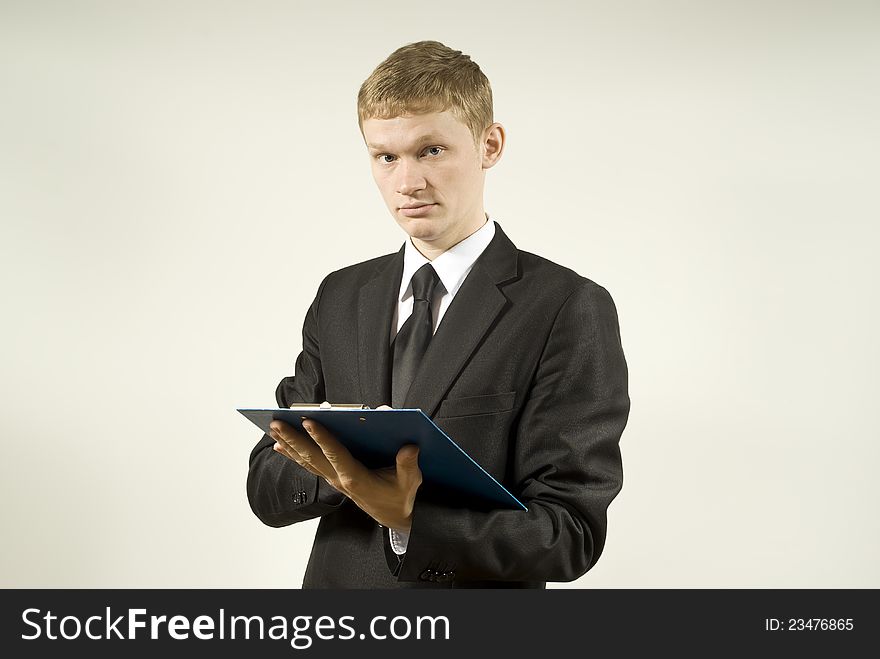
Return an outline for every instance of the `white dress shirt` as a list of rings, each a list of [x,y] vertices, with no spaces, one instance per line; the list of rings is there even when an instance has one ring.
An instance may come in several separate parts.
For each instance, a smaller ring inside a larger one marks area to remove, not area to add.
[[[415,248],[410,238],[405,244],[403,269],[397,307],[391,325],[391,342],[412,313],[413,303],[411,280],[416,271],[426,263],[431,263],[440,280],[439,284],[435,289],[432,305],[432,315],[435,333],[453,299],[471,270],[475,262],[492,240],[495,234],[495,224],[486,213],[486,221],[482,227],[463,240],[430,261]],[[409,534],[389,529],[392,548],[397,555],[405,554],[409,538]]]

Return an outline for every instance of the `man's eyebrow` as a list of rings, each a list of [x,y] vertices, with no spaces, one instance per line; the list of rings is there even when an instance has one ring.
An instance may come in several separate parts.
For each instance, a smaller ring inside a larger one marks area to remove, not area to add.
[[[443,142],[448,141],[443,136],[432,134],[426,134],[417,138],[414,142],[414,144],[423,144],[427,142]],[[390,149],[384,145],[367,143],[368,148],[375,150],[380,150],[385,151]]]

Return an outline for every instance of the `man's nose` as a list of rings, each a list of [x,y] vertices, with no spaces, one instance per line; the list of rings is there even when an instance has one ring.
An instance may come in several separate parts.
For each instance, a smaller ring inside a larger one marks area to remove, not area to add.
[[[397,181],[396,190],[399,194],[407,196],[426,187],[426,182],[418,163],[410,162],[402,159],[399,164],[397,170]]]

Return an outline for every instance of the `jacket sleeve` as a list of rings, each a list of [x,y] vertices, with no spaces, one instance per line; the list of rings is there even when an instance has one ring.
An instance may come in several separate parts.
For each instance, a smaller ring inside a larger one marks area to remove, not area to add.
[[[416,497],[408,549],[398,573],[399,580],[414,581],[426,570],[440,570],[459,581],[482,580],[517,581],[571,581],[581,576],[597,562],[605,543],[607,507],[622,488],[622,466],[618,444],[629,414],[628,377],[614,301],[605,289],[586,279],[564,301],[552,326],[511,439],[511,480],[505,484],[528,508],[528,512],[509,510],[479,511],[448,507]]]
[[[273,450],[274,440],[265,433],[251,452],[247,482],[247,495],[252,510],[261,521],[272,527],[280,527],[321,516],[342,504],[346,497],[289,459]],[[279,407],[286,408],[294,403],[321,402],[325,399],[324,381],[322,372],[318,337],[319,333],[317,310],[326,280],[325,279],[307,313],[303,328],[303,349],[295,362],[295,375],[283,378],[276,389],[276,400]]]

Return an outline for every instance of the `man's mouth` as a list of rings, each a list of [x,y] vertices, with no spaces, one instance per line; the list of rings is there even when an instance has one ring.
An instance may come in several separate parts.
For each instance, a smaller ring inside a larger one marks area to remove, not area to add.
[[[422,203],[418,204],[412,204],[399,207],[399,212],[405,216],[410,217],[421,217],[429,214],[436,205],[432,203]]]

